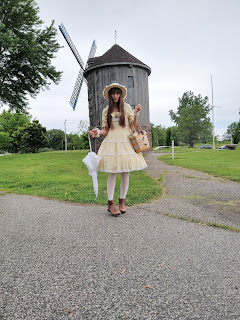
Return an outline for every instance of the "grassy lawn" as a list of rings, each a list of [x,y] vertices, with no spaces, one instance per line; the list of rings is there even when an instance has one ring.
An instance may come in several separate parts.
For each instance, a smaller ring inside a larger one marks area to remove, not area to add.
[[[54,152],[50,152],[34,154],[10,155],[0,157],[0,190],[8,192],[49,197],[50,198],[79,203],[107,204],[107,182],[108,174],[98,172],[99,194],[97,199],[94,193],[92,183],[92,177],[88,175],[88,171],[82,160],[89,152],[84,150],[82,151]],[[131,205],[144,202],[148,202],[152,199],[159,198],[161,193],[161,186],[157,182],[142,171],[135,171],[130,174],[130,184],[126,202]],[[120,183],[120,174],[117,179],[115,194],[115,200],[119,199]]]
[[[213,175],[223,177],[235,181],[240,182],[240,145],[234,150],[202,149],[192,148],[194,149],[187,148],[187,152],[183,147],[180,152],[180,147],[174,147],[175,151],[174,160],[172,160],[172,155],[168,154],[160,157],[159,159],[171,165],[175,165],[191,169],[199,170]],[[164,152],[171,152],[171,148],[166,150]],[[216,144],[216,148],[218,147]]]

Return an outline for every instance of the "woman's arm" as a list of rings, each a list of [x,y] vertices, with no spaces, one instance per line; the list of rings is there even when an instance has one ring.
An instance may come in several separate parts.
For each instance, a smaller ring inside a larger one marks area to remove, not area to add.
[[[105,126],[102,130],[100,130],[96,128],[93,129],[89,131],[90,136],[93,138],[97,136],[103,135],[105,136],[107,135],[109,130],[108,127]]]
[[[137,119],[140,112],[142,108],[140,104],[138,104],[136,108],[134,110],[134,121],[133,119],[132,123],[135,128],[137,124]]]

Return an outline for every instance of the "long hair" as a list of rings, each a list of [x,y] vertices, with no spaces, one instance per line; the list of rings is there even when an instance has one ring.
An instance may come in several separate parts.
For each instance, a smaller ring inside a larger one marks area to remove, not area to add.
[[[112,119],[111,115],[113,111],[114,106],[114,102],[112,98],[112,94],[116,92],[116,93],[120,93],[120,97],[118,103],[117,102],[118,109],[121,114],[121,115],[119,118],[119,124],[123,127],[125,127],[125,120],[124,103],[122,91],[118,88],[113,88],[108,91],[109,100],[109,105],[108,109],[107,118],[108,128],[112,128]]]

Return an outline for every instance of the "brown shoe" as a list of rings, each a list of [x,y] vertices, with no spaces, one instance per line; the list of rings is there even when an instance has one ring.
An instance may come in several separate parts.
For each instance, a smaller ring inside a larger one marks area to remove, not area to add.
[[[112,201],[108,201],[108,213],[109,211],[112,215],[116,216],[120,214],[121,213],[117,207],[114,202],[114,200],[110,200]]]
[[[119,210],[122,212],[120,213],[125,213],[126,212],[125,199],[119,199]]]

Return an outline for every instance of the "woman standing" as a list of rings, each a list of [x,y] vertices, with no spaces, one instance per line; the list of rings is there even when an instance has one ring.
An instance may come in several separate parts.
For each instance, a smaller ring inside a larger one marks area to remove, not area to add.
[[[97,128],[93,129],[88,133],[93,137],[98,137],[102,135],[106,136],[99,149],[98,154],[101,158],[98,168],[98,171],[107,172],[109,173],[107,185],[108,199],[108,211],[115,216],[126,212],[125,201],[129,185],[129,175],[131,171],[145,169],[147,165],[141,153],[137,153],[135,152],[129,139],[130,129],[131,124],[136,125],[138,115],[141,109],[141,104],[138,105],[133,112],[131,106],[123,101],[127,95],[127,90],[124,86],[117,83],[112,83],[104,89],[103,94],[105,98],[109,101],[109,105],[102,111],[102,131]],[[121,173],[121,183],[119,205],[119,210],[113,201],[117,174],[117,173]]]

